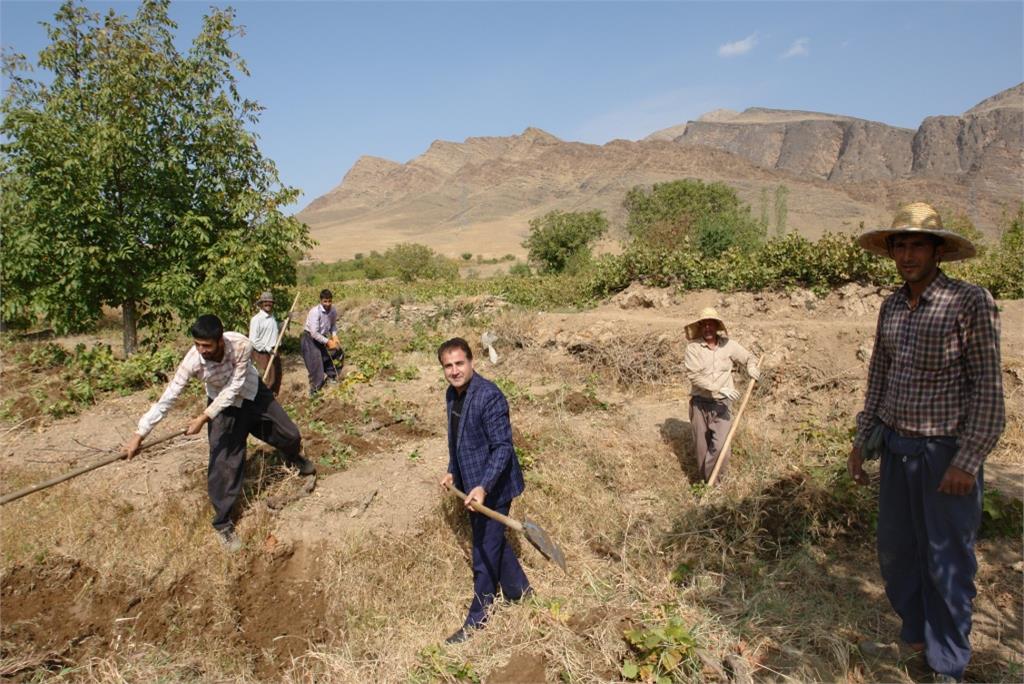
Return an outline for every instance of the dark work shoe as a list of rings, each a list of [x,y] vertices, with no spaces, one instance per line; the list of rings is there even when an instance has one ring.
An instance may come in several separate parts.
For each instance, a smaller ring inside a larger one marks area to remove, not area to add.
[[[297,469],[299,475],[305,476],[314,475],[317,471],[315,464],[311,461],[301,456],[300,456],[292,460],[289,460],[289,465]]]
[[[220,542],[225,551],[229,553],[234,553],[238,551],[242,548],[242,542],[232,527],[224,530],[218,530],[217,535]]]
[[[462,643],[471,638],[472,634],[477,628],[469,626],[464,626],[449,636],[444,642],[451,645]]]

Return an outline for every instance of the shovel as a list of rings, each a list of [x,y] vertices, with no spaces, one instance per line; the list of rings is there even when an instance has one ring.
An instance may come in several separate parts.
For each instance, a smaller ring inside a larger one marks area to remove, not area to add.
[[[564,553],[543,528],[525,518],[521,522],[499,513],[483,505],[473,502],[472,506],[473,510],[503,524],[512,529],[524,534],[529,542],[547,559],[556,563],[565,573],[567,571]],[[464,502],[467,495],[458,490],[454,486],[449,485],[447,491]]]

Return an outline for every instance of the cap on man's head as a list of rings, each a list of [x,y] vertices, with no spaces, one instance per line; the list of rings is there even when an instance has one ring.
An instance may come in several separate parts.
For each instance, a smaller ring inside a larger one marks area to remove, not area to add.
[[[272,293],[269,291],[264,291],[260,296],[258,300],[257,299],[257,304],[261,304],[267,302],[274,303],[274,299]]]
[[[867,251],[884,256],[889,256],[889,239],[900,234],[926,234],[941,239],[943,246],[942,260],[946,262],[970,258],[976,255],[976,249],[972,242],[957,233],[945,229],[939,214],[931,205],[921,202],[916,202],[902,207],[896,214],[890,227],[871,230],[860,235],[857,240],[859,245]]]

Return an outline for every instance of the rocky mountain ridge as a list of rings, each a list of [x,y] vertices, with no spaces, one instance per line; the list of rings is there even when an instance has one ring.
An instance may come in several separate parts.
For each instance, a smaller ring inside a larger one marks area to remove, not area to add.
[[[322,246],[315,257],[328,260],[408,241],[422,242],[447,253],[520,254],[530,218],[555,208],[565,210],[603,209],[615,224],[623,222],[622,198],[630,187],[688,177],[729,183],[757,212],[766,190],[785,184],[789,190],[789,227],[813,237],[827,230],[842,231],[885,220],[896,204],[920,198],[965,212],[985,231],[992,232],[1003,211],[1021,198],[1024,185],[1024,83],[986,99],[960,116],[928,116],[916,131],[836,114],[751,108],[739,113],[720,109],[691,122],[659,131],[640,141],[616,140],[601,146],[565,141],[537,128],[527,128],[521,135],[467,138],[463,143],[436,140],[424,153],[404,164],[376,157],[360,157],[336,188],[310,203],[298,216],[309,224]]]

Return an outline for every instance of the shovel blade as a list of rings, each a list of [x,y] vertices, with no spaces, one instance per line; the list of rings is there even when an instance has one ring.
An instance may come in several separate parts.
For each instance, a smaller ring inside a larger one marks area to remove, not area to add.
[[[563,572],[567,572],[565,557],[563,552],[557,544],[553,541],[545,530],[525,517],[522,521],[523,531],[527,539],[543,556],[559,565]]]

